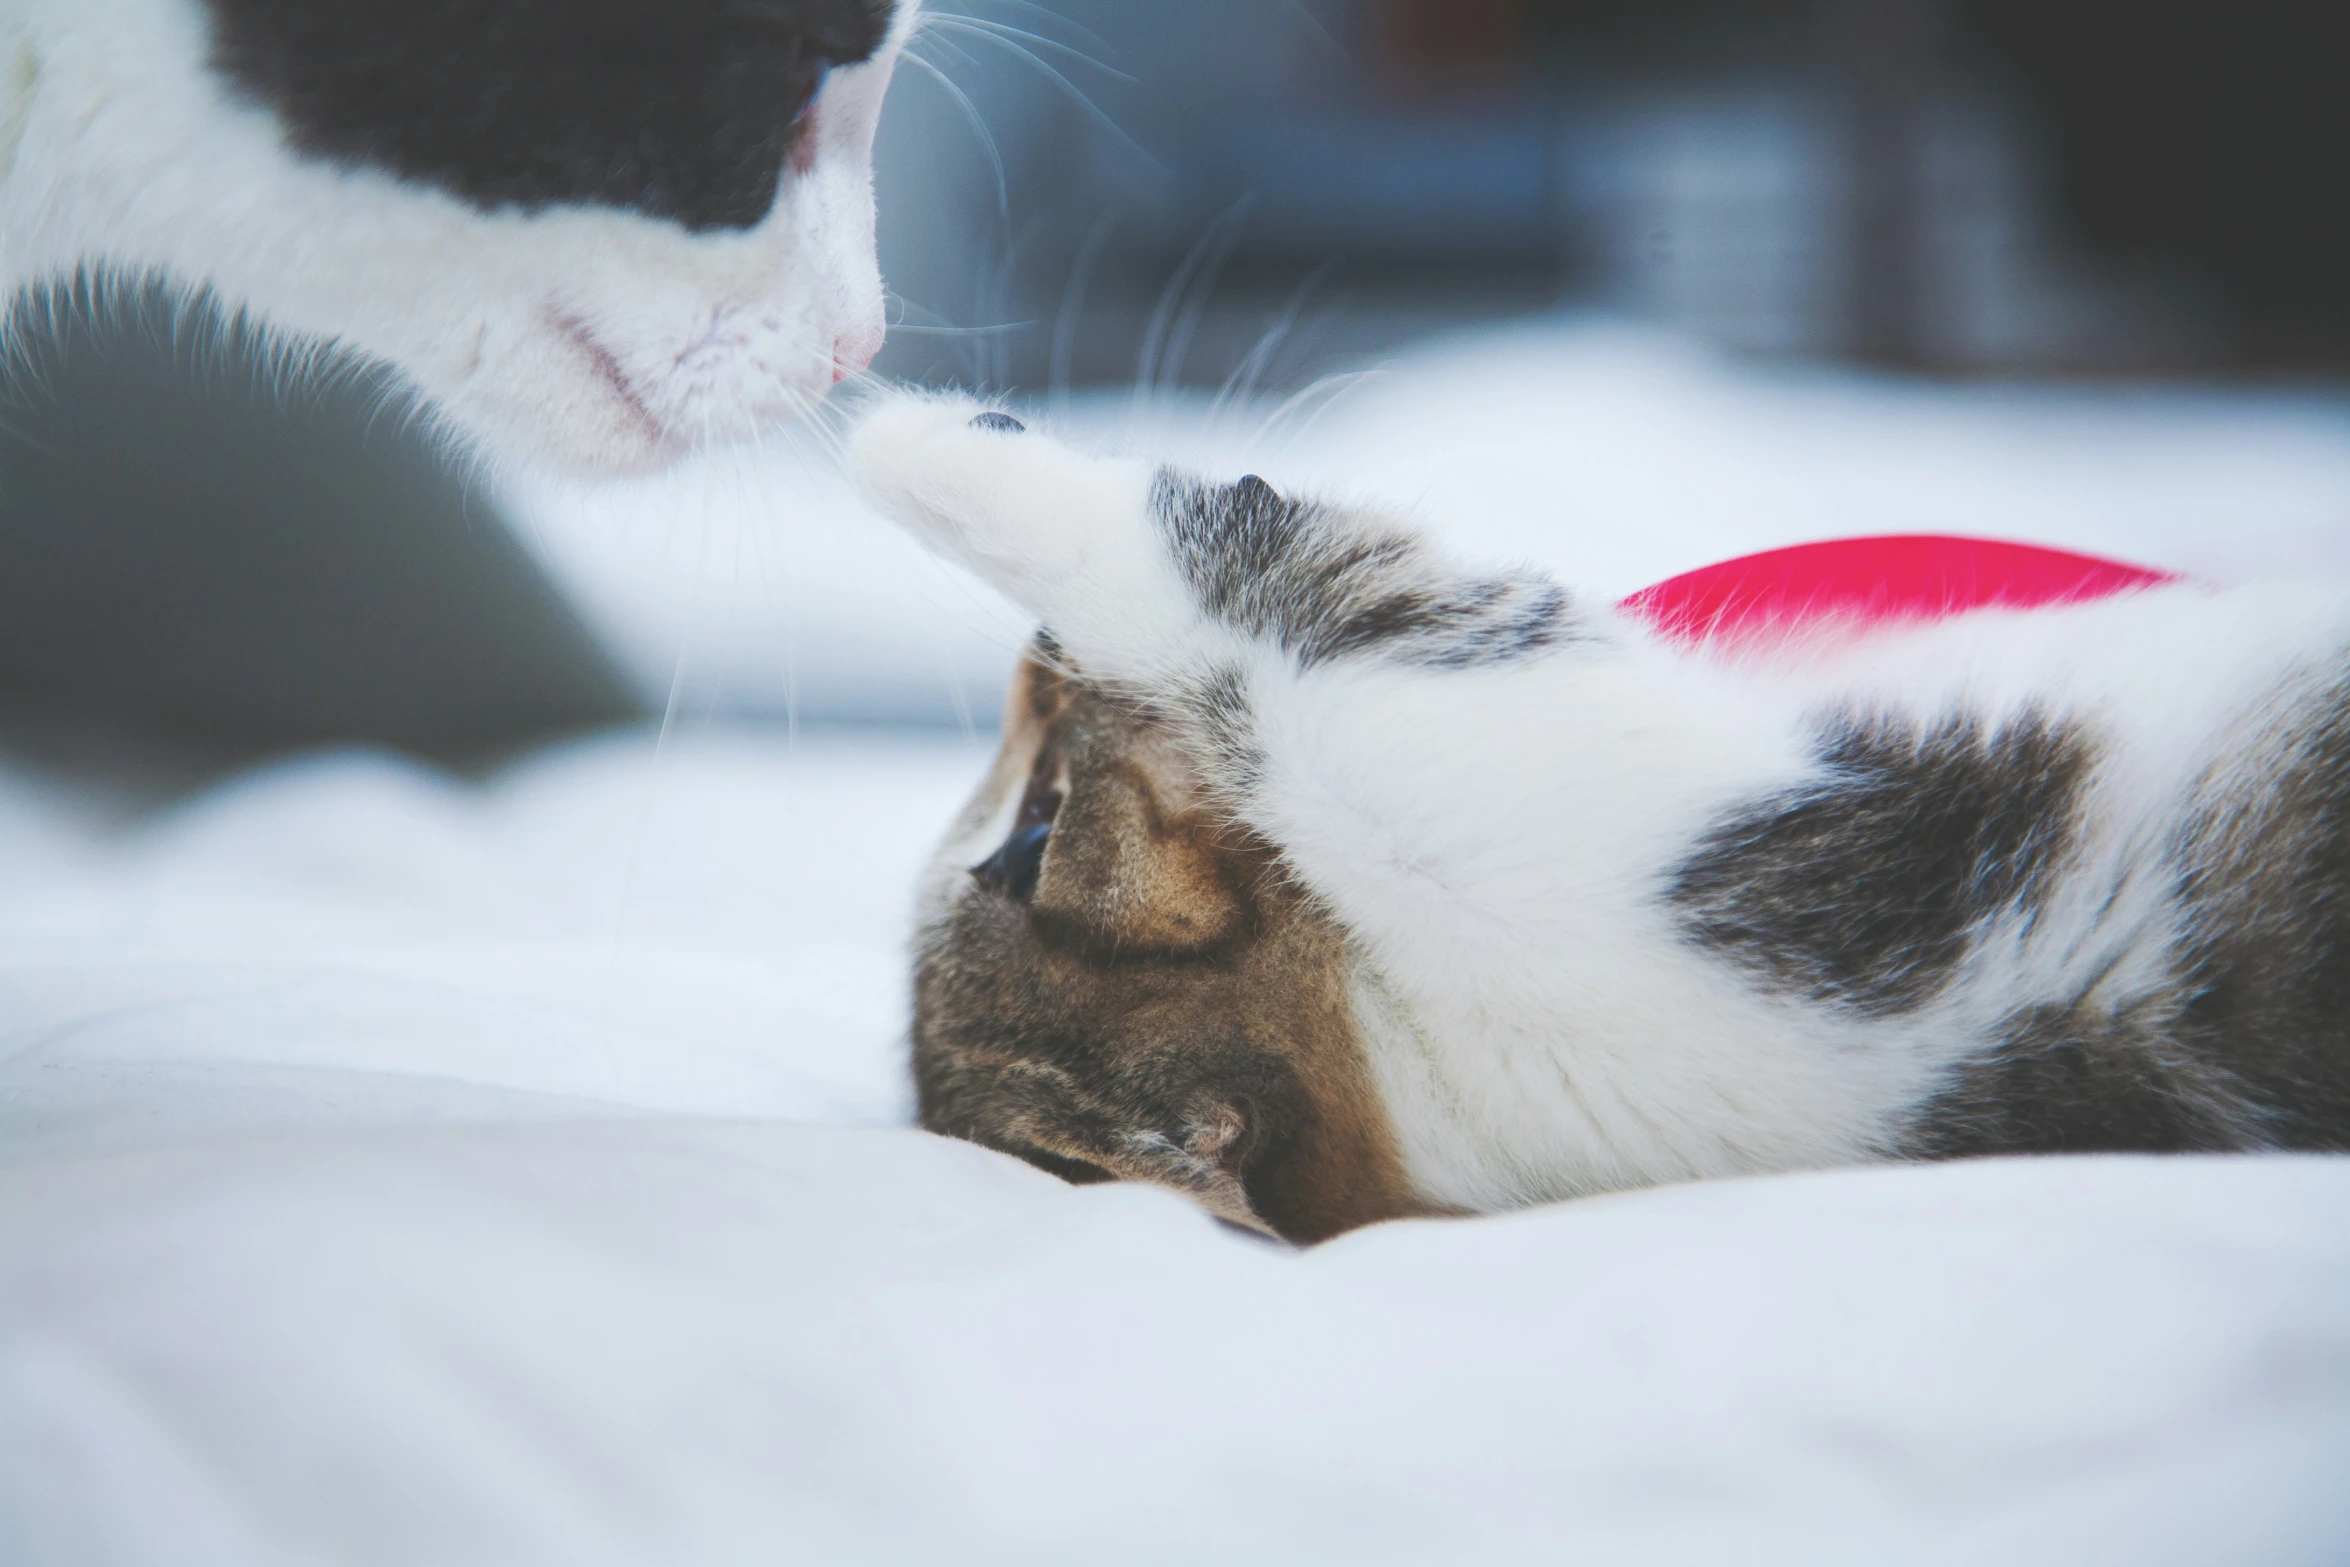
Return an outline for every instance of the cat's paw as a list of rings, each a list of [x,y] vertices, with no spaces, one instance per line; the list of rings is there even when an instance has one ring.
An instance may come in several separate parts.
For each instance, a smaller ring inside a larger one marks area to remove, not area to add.
[[[902,395],[878,403],[860,419],[849,438],[848,466],[879,509],[938,551],[963,563],[1062,634],[1090,640],[1097,623],[1120,616],[1142,617],[1135,630],[1189,617],[1189,597],[1166,557],[1150,508],[1156,470],[1146,463],[1089,456],[980,403],[956,396]]]

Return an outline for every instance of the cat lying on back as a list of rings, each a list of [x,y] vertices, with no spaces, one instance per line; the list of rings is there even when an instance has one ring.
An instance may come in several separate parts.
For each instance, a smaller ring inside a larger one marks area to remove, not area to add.
[[[1853,1162],[2042,1150],[2350,1149],[2350,597],[2328,589],[2168,587],[2068,609],[1990,613],[1743,657],[1686,645],[1533,573],[1462,571],[1392,521],[1276,491],[1082,455],[962,401],[903,398],[868,415],[851,444],[861,477],[889,513],[1036,614],[1047,627],[1017,677],[1001,757],[933,864],[923,894],[914,1050],[922,1121],[1081,1181],[1131,1178],[1179,1187],[1225,1218],[1305,1241],[1402,1214],[1484,1212],[1637,1184]]]
[[[0,291],[64,280],[81,267],[161,275],[191,289],[205,286],[274,327],[351,346],[401,369],[453,428],[496,451],[595,473],[657,467],[701,441],[742,435],[803,413],[878,351],[884,329],[869,166],[879,104],[917,6],[892,0],[0,0]]]

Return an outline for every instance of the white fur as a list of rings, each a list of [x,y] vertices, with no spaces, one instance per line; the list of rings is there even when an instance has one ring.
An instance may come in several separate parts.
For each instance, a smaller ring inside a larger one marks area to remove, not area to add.
[[[1739,663],[1691,653],[1603,610],[1604,645],[1571,645],[1522,662],[1461,670],[1345,660],[1308,669],[1201,616],[1157,543],[1142,465],[1083,457],[1039,435],[1001,436],[967,428],[975,406],[948,399],[888,404],[852,437],[852,460],[884,508],[989,578],[1047,624],[1085,674],[1148,691],[1219,665],[1245,670],[1263,776],[1236,805],[1355,938],[1354,1010],[1417,1187],[1432,1200],[1479,1211],[1633,1184],[1838,1163],[1883,1153],[1948,1073],[2012,1009],[2082,993],[2118,1003],[2154,985],[2169,918],[2143,852],[2194,789],[2262,727],[2262,698],[2294,690],[2350,639],[2350,607],[2338,594],[2288,588],[2166,589],[2071,609],[1974,616],[1805,654]],[[1806,717],[1834,704],[1930,717],[1959,709],[1997,719],[2029,708],[2082,723],[2101,745],[2080,861],[2053,909],[1985,936],[1961,979],[1920,1010],[1883,1020],[1769,995],[1675,933],[1662,892],[1671,869],[1725,810],[1796,780],[1808,757]]]
[[[693,234],[674,224],[591,206],[488,214],[433,189],[292,155],[268,114],[233,97],[205,67],[208,23],[196,0],[0,0],[0,281],[11,293],[94,266],[210,288],[276,329],[347,345],[398,367],[455,429],[493,451],[580,472],[624,472],[662,465],[699,442],[737,438],[803,413],[879,349],[885,322],[874,249],[871,148],[881,100],[917,7],[907,0],[886,46],[868,63],[836,72],[814,109],[814,162],[805,174],[788,174],[772,214],[752,231]]]

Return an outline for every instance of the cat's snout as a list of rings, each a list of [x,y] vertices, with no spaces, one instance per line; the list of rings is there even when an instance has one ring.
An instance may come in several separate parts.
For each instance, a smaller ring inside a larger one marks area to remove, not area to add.
[[[1008,434],[1026,433],[1026,427],[1022,422],[1010,415],[999,411],[989,411],[980,414],[969,421],[970,427],[977,430]]]
[[[884,341],[884,329],[877,322],[842,335],[835,340],[832,357],[832,381],[836,386],[850,377],[867,370],[879,353]]]

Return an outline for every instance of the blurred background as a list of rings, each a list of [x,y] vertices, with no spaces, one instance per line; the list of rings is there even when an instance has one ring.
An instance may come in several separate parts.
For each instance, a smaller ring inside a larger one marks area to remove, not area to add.
[[[1094,433],[1222,457],[1282,429],[1294,461],[1400,495],[1479,545],[1547,558],[1611,588],[1739,544],[1920,525],[2195,554],[2301,561],[2339,547],[2350,509],[2350,111],[2350,7],[2311,0],[955,0],[936,10],[890,100],[878,159],[882,252],[897,321],[881,373],[986,390]],[[49,728],[97,720],[241,754],[338,740],[388,744],[458,761],[649,713],[727,722],[987,726],[1018,618],[859,516],[809,431],[648,484],[590,492],[451,469],[363,366],[289,377],[232,328],[145,297],[99,312],[88,288],[38,303],[0,426],[0,703]]]
[[[914,322],[1002,328],[959,357],[914,334],[893,346],[893,368],[1028,386],[1147,379],[1218,384],[1243,366],[1281,384],[1445,326],[1572,304],[1616,311],[1734,349],[1953,374],[2096,375],[2329,369],[2350,355],[2350,165],[2350,7],[2306,0],[1067,0],[939,20],[922,51],[955,84],[908,83],[894,109],[884,211],[894,280]],[[1248,358],[1294,306],[1305,324],[1261,368]],[[958,122],[966,96],[986,134]]]

